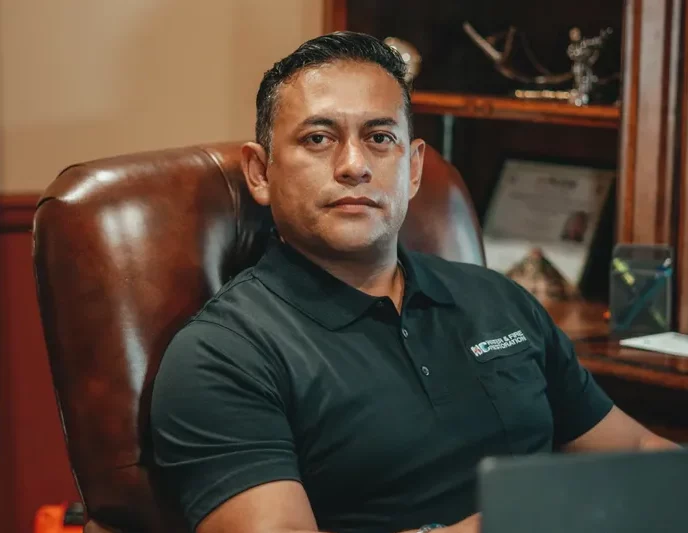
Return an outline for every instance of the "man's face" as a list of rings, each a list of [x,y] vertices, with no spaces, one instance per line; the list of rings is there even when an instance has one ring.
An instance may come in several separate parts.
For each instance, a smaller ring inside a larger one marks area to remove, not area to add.
[[[279,232],[285,240],[297,246],[334,252],[363,252],[384,244],[394,244],[407,210],[408,202],[418,190],[424,145],[420,140],[410,144],[402,90],[396,80],[377,64],[339,61],[301,72],[280,88],[274,121],[271,156],[266,169],[266,196]]]

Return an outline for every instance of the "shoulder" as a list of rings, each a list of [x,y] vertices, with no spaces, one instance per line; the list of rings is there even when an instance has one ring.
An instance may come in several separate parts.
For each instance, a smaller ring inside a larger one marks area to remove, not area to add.
[[[522,317],[532,323],[533,327],[547,328],[547,312],[533,295],[523,287],[503,274],[485,266],[449,261],[436,256],[415,252],[410,254],[415,265],[426,274],[440,282],[449,292],[458,306],[473,317],[492,317],[503,314]]]
[[[253,268],[249,268],[239,274],[228,282],[203,304],[201,308],[187,320],[183,327],[177,333],[176,337],[198,336],[198,332],[215,331],[215,336],[229,337],[251,343],[256,341],[256,332],[264,330],[264,325],[271,321],[271,315],[277,313],[282,304],[280,299],[263,284],[253,273]]]
[[[254,295],[266,289],[247,271],[227,284],[175,333],[166,347],[155,379],[154,394],[157,405],[165,405],[164,399],[175,396],[191,399],[206,397],[205,391],[226,389],[230,386],[242,391],[252,390],[277,398],[283,398],[287,387],[285,370],[279,358],[261,339],[265,328],[259,325],[265,321],[248,307]],[[179,391],[186,391],[185,396]]]
[[[265,286],[254,276],[253,268],[249,268],[230,280],[210,298],[206,301],[202,308],[190,319],[189,323],[199,321],[227,326],[228,320],[236,316],[250,314],[258,307],[271,295]]]
[[[248,367],[252,370],[269,356],[265,347],[260,341],[262,327],[267,321],[265,315],[272,306],[265,304],[275,298],[260,281],[253,276],[252,269],[248,269],[231,280],[209,299],[197,313],[188,319],[182,327],[178,329],[166,347],[162,366],[166,368],[172,367],[189,370],[203,366],[230,365]]]
[[[484,294],[498,293],[520,298],[529,299],[527,291],[503,274],[484,266],[474,264],[449,261],[437,256],[416,252],[409,253],[415,264],[419,265],[423,270],[429,271],[447,286],[454,294],[458,291],[463,294],[474,292]]]

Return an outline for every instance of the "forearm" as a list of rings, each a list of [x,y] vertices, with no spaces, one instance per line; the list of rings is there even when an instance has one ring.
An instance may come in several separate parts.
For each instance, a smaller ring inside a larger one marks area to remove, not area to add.
[[[434,530],[431,533],[479,533],[481,516],[480,514],[474,514],[463,520],[447,527]],[[414,529],[401,532],[402,533],[417,533],[418,529]]]
[[[433,530],[433,532],[442,533],[479,533],[480,529],[480,514],[475,514],[459,522],[441,529]],[[290,530],[288,531],[280,531],[275,533],[316,533],[312,531],[300,530],[298,531]],[[418,529],[413,529],[411,530],[406,530],[398,533],[417,533]]]
[[[669,440],[659,436],[653,433],[648,434],[644,435],[640,438],[639,448],[642,450],[649,451],[653,450],[674,449],[680,448],[679,445]]]
[[[479,533],[481,522],[481,515],[477,513],[467,518],[444,529],[437,530],[437,533]]]

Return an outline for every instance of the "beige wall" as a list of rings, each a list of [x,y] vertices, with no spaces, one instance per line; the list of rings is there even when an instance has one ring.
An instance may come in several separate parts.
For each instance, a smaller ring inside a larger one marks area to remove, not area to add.
[[[0,0],[0,193],[40,192],[66,164],[121,153],[220,140],[239,140],[253,136],[255,90],[264,71],[304,40],[322,32],[323,0]]]

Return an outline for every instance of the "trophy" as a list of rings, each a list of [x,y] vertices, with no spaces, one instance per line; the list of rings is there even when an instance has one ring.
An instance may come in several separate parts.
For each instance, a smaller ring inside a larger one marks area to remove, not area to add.
[[[566,280],[553,264],[545,256],[541,248],[533,248],[525,257],[510,268],[505,275],[525,288],[542,303],[559,300],[573,300],[578,298],[579,294],[578,289]]]
[[[569,34],[571,42],[568,47],[567,54],[572,61],[573,88],[571,89],[568,101],[578,106],[590,104],[590,96],[594,86],[601,81],[594,73],[592,68],[598,60],[601,50],[606,40],[612,33],[611,27],[601,31],[599,36],[593,38],[583,39],[579,28],[573,28]]]
[[[416,48],[408,42],[394,37],[387,37],[384,41],[384,43],[399,52],[407,67],[407,72],[405,77],[406,83],[411,83],[419,73],[422,59],[420,54]]]
[[[612,33],[612,28],[602,29],[597,37],[583,38],[579,28],[572,28],[569,34],[570,43],[566,52],[572,62],[571,71],[561,73],[552,73],[539,62],[532,51],[524,34],[512,26],[507,32],[483,38],[467,21],[463,26],[466,33],[471,39],[492,61],[497,71],[508,79],[521,83],[545,87],[537,90],[519,89],[513,94],[519,99],[549,99],[566,101],[579,107],[591,103],[591,96],[595,88],[620,77],[618,72],[604,78],[597,77],[593,69],[607,40]],[[538,74],[534,75],[525,74],[512,66],[512,56],[515,38],[518,37],[530,63]],[[555,89],[565,83],[572,83],[569,89]],[[498,42],[504,40],[503,51],[499,51],[496,47]]]

